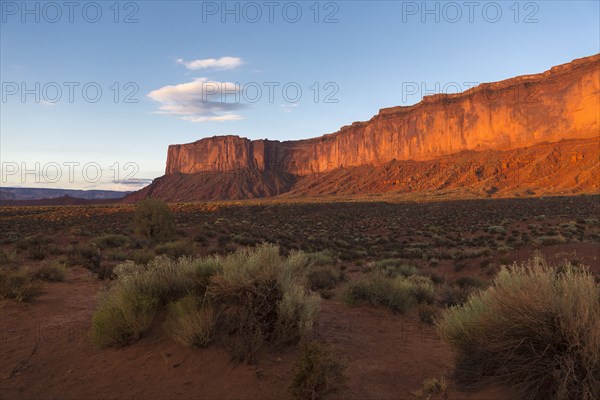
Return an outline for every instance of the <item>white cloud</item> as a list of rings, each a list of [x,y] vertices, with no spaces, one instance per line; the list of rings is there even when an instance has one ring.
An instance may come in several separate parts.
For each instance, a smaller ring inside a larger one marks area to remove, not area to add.
[[[284,111],[288,113],[292,112],[293,109],[297,107],[298,107],[298,103],[287,103],[285,104],[280,104],[280,106],[283,110]]]
[[[240,102],[240,86],[230,82],[222,82],[212,81],[205,78],[197,78],[190,82],[174,85],[165,86],[149,93],[148,97],[161,104],[157,113],[178,116],[182,119],[192,122],[230,121],[243,119],[243,116],[231,113],[244,107]],[[226,102],[231,99],[234,102]]]
[[[188,116],[182,117],[182,119],[192,122],[220,122],[233,121],[242,120],[246,118],[236,114],[227,114],[219,116],[206,117]]]
[[[224,70],[233,69],[243,64],[242,58],[232,57],[223,57],[218,59],[210,58],[212,59],[201,59],[189,61],[186,61],[180,58],[176,60],[177,63],[185,66],[186,68],[191,70],[212,69]]]

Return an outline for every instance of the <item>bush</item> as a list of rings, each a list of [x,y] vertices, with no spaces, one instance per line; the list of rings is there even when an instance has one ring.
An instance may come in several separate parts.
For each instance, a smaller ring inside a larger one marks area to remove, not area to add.
[[[393,277],[398,276],[402,276],[406,277],[417,274],[419,271],[417,267],[413,265],[403,263],[402,260],[396,259],[385,259],[375,263],[375,268],[384,271],[388,276]]]
[[[120,249],[118,249],[113,251],[108,254],[108,259],[114,261],[125,261],[129,258],[126,252]]]
[[[345,367],[332,347],[315,341],[305,343],[302,347],[301,352],[295,364],[293,381],[289,388],[291,394],[293,399],[302,400],[317,400],[322,399],[328,394],[341,391],[344,387],[347,379],[344,373]]]
[[[47,281],[51,281],[55,282],[64,280],[66,276],[68,271],[64,264],[58,262],[54,262],[54,263],[42,266],[35,274],[35,277]]]
[[[29,251],[29,257],[34,260],[44,260],[48,255],[50,251],[48,244],[40,243],[38,244],[34,244],[30,246]]]
[[[283,296],[277,306],[277,318],[274,329],[273,338],[273,342],[279,346],[298,342],[302,339],[310,338],[312,334],[314,322],[319,312],[319,305],[320,301],[319,297],[313,294],[307,294],[305,288],[296,283],[288,286],[283,294]]]
[[[538,237],[538,242],[545,246],[557,244],[566,243],[567,239],[563,236],[559,234],[560,235],[542,236]]]
[[[473,288],[467,287],[461,287],[455,284],[447,284],[443,285],[439,291],[439,300],[442,305],[446,306],[450,306],[461,305],[466,302]]]
[[[336,268],[332,266],[327,267],[315,268],[310,270],[307,274],[307,278],[309,286],[312,290],[326,290],[334,288],[336,284],[340,282],[344,279],[344,275]]]
[[[223,332],[236,332],[225,337],[226,344],[235,359],[245,362],[251,362],[256,352],[265,340],[280,344],[293,343],[312,334],[314,319],[318,310],[318,297],[308,293],[302,284],[302,273],[309,260],[303,253],[292,252],[286,260],[281,257],[277,245],[263,244],[253,249],[241,249],[225,258],[221,274],[214,275],[210,280],[207,293],[218,314],[219,330]]]
[[[189,295],[169,305],[169,317],[167,321],[167,328],[170,334],[174,339],[183,344],[192,347],[207,347],[213,339],[215,335],[215,315],[214,310],[210,306],[203,304],[203,299],[196,296]]]
[[[428,324],[433,325],[437,317],[439,316],[440,312],[439,308],[437,306],[429,304],[421,304],[418,309],[418,313],[420,321]]]
[[[307,255],[311,263],[316,266],[324,266],[331,265],[335,263],[335,258],[330,251],[319,251],[321,252],[309,253]]]
[[[429,277],[418,275],[408,276],[407,281],[412,285],[411,292],[414,297],[419,304],[424,303],[430,304],[434,302],[435,296],[434,286],[433,283]]]
[[[453,268],[455,272],[459,272],[463,270],[467,267],[467,264],[466,264],[462,262],[458,262],[454,264],[454,268]]]
[[[153,251],[149,249],[139,249],[135,251],[134,251],[132,255],[131,256],[132,261],[137,264],[142,265],[147,265],[153,258],[154,260],[155,255],[154,251]]]
[[[302,272],[308,263],[307,257],[299,252],[292,252],[287,259],[281,257],[277,246],[264,244],[252,249],[243,249],[226,257],[208,257],[200,259],[181,258],[175,261],[163,256],[157,257],[144,266],[129,262],[121,264],[115,268],[116,280],[111,290],[105,294],[93,318],[92,338],[100,347],[125,345],[140,338],[149,330],[159,310],[167,305],[170,311],[166,327],[176,340],[194,346],[205,346],[216,336],[221,337],[234,357],[240,361],[249,362],[265,340],[280,345],[311,338],[315,318],[319,308],[319,297],[306,291],[302,278]]]
[[[502,268],[488,289],[472,296],[465,305],[453,308],[446,313],[438,326],[440,334],[458,351],[457,376],[464,381],[474,381],[486,376],[519,389],[529,399],[577,399],[590,400],[600,398],[600,290],[589,272],[566,265],[561,272],[549,266],[538,253],[525,264]]]
[[[167,205],[161,200],[149,198],[139,202],[136,206],[133,222],[133,228],[136,233],[144,236],[149,239],[157,241],[167,240],[175,235],[175,225],[174,218]]]
[[[446,389],[447,391],[447,386],[444,376],[440,379],[434,378],[424,380],[420,389],[412,393],[417,400],[426,399],[428,400],[437,395],[445,395],[441,398],[447,398]]]
[[[482,288],[486,286],[486,282],[479,278],[475,277],[466,276],[464,277],[458,278],[455,282],[455,284],[459,287],[463,289],[476,288]]]
[[[185,240],[179,240],[174,242],[169,242],[157,245],[155,249],[157,254],[164,254],[172,258],[176,259],[183,256],[192,256],[195,252],[193,242]]]
[[[96,238],[90,241],[101,249],[111,248],[124,247],[130,244],[131,240],[129,237],[123,235],[117,234],[108,234]]]
[[[13,266],[17,264],[17,259],[18,257],[16,249],[11,251],[2,249],[1,251],[0,249],[0,267]]]
[[[344,293],[344,299],[350,305],[370,304],[375,305],[381,304],[396,312],[403,313],[418,303],[432,300],[434,293],[433,283],[428,278],[420,276],[407,278],[401,277],[390,278],[386,276],[384,272],[380,271],[374,271],[361,280],[350,283]]]
[[[103,295],[92,322],[92,340],[101,347],[116,346],[122,346],[138,339],[148,330],[158,309],[171,301],[181,297],[194,290],[195,264],[189,259],[184,258],[175,261],[163,256],[156,258],[146,266],[137,265],[131,261],[118,265],[114,270],[116,281],[111,290]]]
[[[79,256],[83,259],[83,264],[90,269],[95,272],[100,270],[101,261],[102,255],[100,249],[94,244],[91,244],[77,248],[79,252]]]
[[[38,281],[35,280],[33,274],[28,269],[10,270],[0,269],[0,294],[2,297],[14,299],[20,302],[27,302],[42,293],[42,284]]]

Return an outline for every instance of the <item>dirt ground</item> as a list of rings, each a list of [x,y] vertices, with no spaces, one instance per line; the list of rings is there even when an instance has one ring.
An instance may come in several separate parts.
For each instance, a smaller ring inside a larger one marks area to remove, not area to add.
[[[362,259],[339,259],[350,279],[361,276],[375,260],[371,254],[386,253],[385,257],[413,257],[416,243],[424,243],[417,258],[406,258],[424,274],[436,274],[451,282],[466,275],[490,280],[499,264],[527,260],[537,248],[552,263],[565,260],[587,264],[600,282],[600,242],[598,218],[598,197],[543,200],[454,203],[448,212],[441,203],[384,205],[375,210],[375,204],[305,205],[295,211],[287,205],[222,208],[213,210],[183,205],[174,206],[181,235],[201,237],[194,240],[192,249],[199,252],[220,251],[235,247],[220,238],[231,238],[235,245],[242,245],[254,232],[262,240],[279,242],[283,248],[316,251],[329,248],[342,254],[349,252]],[[25,303],[0,298],[0,399],[287,399],[298,349],[292,346],[281,350],[264,345],[254,364],[246,365],[232,361],[226,350],[217,344],[205,349],[190,349],[168,338],[158,322],[146,337],[128,347],[117,349],[100,349],[89,342],[87,335],[100,293],[112,281],[101,280],[86,267],[76,264],[68,267],[68,274],[64,282],[46,282],[43,294]],[[508,388],[490,386],[484,382],[475,388],[460,387],[452,378],[454,355],[449,345],[437,337],[434,327],[420,321],[416,308],[402,315],[381,307],[349,307],[336,296],[343,288],[342,284],[336,288],[332,299],[323,299],[316,331],[317,339],[334,345],[347,366],[347,387],[343,392],[331,395],[330,399],[395,400],[411,399],[424,380],[444,377],[448,384],[447,394],[438,399],[471,400],[520,399]],[[0,207],[3,238],[18,237],[3,242],[2,251],[16,251],[15,262],[35,267],[68,254],[67,247],[77,242],[84,243],[107,231],[126,234],[131,209],[91,208],[30,208],[26,210]],[[27,251],[18,252],[19,241],[38,231],[51,235],[58,255],[39,261],[27,257]],[[120,251],[129,257],[136,248],[108,249],[106,259],[118,263],[109,256]],[[563,238],[565,242],[544,245],[543,241],[555,237]],[[491,233],[496,225],[503,225],[505,233]],[[486,254],[476,252],[486,246],[491,250]],[[253,229],[255,220],[263,222],[258,229]],[[485,267],[491,259],[495,268]],[[281,215],[290,215],[282,223]]]
[[[48,284],[45,293],[30,303],[19,303],[9,300],[1,300],[2,358],[0,369],[0,390],[3,399],[282,399],[290,397],[286,390],[292,378],[292,369],[296,354],[295,349],[277,350],[265,347],[261,352],[256,363],[251,365],[235,363],[224,349],[215,346],[200,350],[187,348],[162,335],[159,328],[137,343],[125,348],[100,350],[88,341],[86,335],[97,300],[96,294],[104,284],[92,277],[86,268],[73,267],[67,281]],[[347,390],[332,397],[338,399],[409,399],[425,378],[447,376],[451,373],[452,353],[449,347],[435,335],[434,328],[420,322],[415,314],[394,315],[388,309],[367,307],[349,308],[337,300],[323,300],[317,335],[320,339],[335,345],[348,365]],[[506,390],[488,388],[471,392],[458,391],[452,387],[448,399],[501,399],[508,395]]]

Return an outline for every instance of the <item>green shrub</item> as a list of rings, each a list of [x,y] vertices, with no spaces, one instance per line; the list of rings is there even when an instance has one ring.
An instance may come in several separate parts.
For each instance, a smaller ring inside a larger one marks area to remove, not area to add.
[[[334,264],[336,262],[335,258],[330,251],[319,251],[321,252],[309,253],[307,255],[311,263],[316,266],[325,266]]]
[[[119,249],[109,252],[108,255],[108,259],[114,261],[125,261],[129,258],[126,252],[120,249]]]
[[[466,302],[473,288],[467,287],[461,287],[455,284],[445,284],[438,290],[439,298],[440,303],[445,306],[450,306],[461,305]]]
[[[335,350],[329,345],[324,344],[314,341],[303,344],[300,354],[294,366],[294,377],[289,389],[293,399],[298,400],[319,400],[325,398],[326,395],[341,391],[344,387],[347,380],[345,373],[345,364],[340,359]]]
[[[226,257],[223,261],[222,272],[211,277],[207,293],[219,317],[219,330],[223,332],[236,332],[236,335],[226,335],[225,341],[234,358],[244,362],[250,362],[265,340],[280,344],[292,343],[311,335],[314,318],[318,310],[318,297],[308,293],[302,283],[302,273],[308,264],[308,258],[301,252],[292,252],[286,260],[281,257],[277,246],[269,244],[262,244],[253,249],[242,249]]]
[[[440,313],[440,311],[438,307],[434,305],[430,304],[421,304],[418,309],[418,313],[420,321],[428,324],[433,325],[433,324]]]
[[[486,287],[487,283],[481,279],[476,277],[466,276],[464,277],[458,278],[455,282],[455,284],[459,287],[464,289],[475,288],[481,288]]]
[[[433,283],[427,278],[423,276],[406,278],[400,276],[393,278],[388,277],[384,272],[378,270],[371,273],[361,280],[350,283],[344,292],[344,300],[350,305],[370,304],[375,305],[381,304],[396,312],[402,313],[420,302],[432,301],[434,293]]]
[[[417,274],[419,271],[417,267],[413,265],[404,263],[398,259],[385,259],[375,263],[375,268],[384,271],[388,276],[393,277],[398,276],[402,276],[406,277]]]
[[[33,260],[43,260],[47,257],[50,252],[50,249],[48,245],[43,243],[37,243],[39,244],[34,244],[29,247],[29,257]]]
[[[506,228],[502,226],[491,226],[489,227],[488,228],[488,232],[492,233],[501,234],[507,233],[506,232]]]
[[[166,203],[158,199],[148,198],[137,203],[133,221],[133,227],[135,232],[146,237],[146,238],[158,241],[167,240],[175,235],[175,225],[174,218]]]
[[[88,268],[95,272],[100,270],[101,264],[102,254],[99,248],[94,244],[90,244],[78,248],[79,253],[79,257],[83,259],[83,264]]]
[[[111,248],[115,248],[128,246],[131,242],[130,238],[124,235],[116,234],[108,234],[96,238],[90,241],[101,249]]]
[[[141,293],[136,293],[131,287],[123,286],[106,293],[101,297],[98,308],[93,316],[91,333],[90,337],[92,342],[102,348],[124,346],[139,339],[148,330],[154,319],[158,306],[157,299]]]
[[[434,378],[424,380],[420,389],[412,393],[414,394],[416,400],[428,400],[432,398],[432,396],[445,395],[443,398],[447,398],[446,392],[447,386],[444,376],[440,379]]]
[[[420,275],[409,276],[406,280],[413,286],[410,289],[411,293],[419,304],[424,303],[433,303],[435,299],[435,292],[433,283],[429,277]]]
[[[211,306],[203,304],[203,298],[196,296],[189,295],[169,305],[169,315],[166,326],[172,338],[183,344],[192,347],[207,347],[211,342],[215,335],[215,313]]]
[[[282,297],[277,306],[277,321],[276,319],[273,335],[273,342],[278,345],[284,345],[298,342],[302,339],[310,338],[314,328],[314,322],[319,312],[319,306],[320,300],[317,295],[307,293],[305,288],[298,284],[289,285],[285,290]]]
[[[537,239],[541,244],[545,246],[557,244],[566,243],[567,239],[563,236],[559,234],[560,235],[541,236]]]
[[[334,287],[345,278],[341,271],[336,268],[332,266],[323,266],[325,267],[313,268],[307,273],[307,278],[309,286],[312,290],[326,290],[334,288]]]
[[[9,250],[2,249],[1,251],[0,249],[0,267],[3,267],[12,266],[16,265],[18,256],[17,253],[16,249],[11,251]]]
[[[14,299],[20,302],[27,302],[42,293],[42,284],[34,279],[34,275],[27,269],[12,270],[0,269],[0,294],[2,297]]]
[[[590,273],[568,265],[563,267],[561,272],[547,265],[539,253],[526,263],[502,268],[488,289],[472,296],[463,306],[453,308],[446,313],[438,325],[439,333],[458,351],[457,376],[464,381],[475,381],[485,377],[516,387],[529,399],[577,399],[590,400],[600,398],[600,290]]]
[[[453,268],[455,272],[459,272],[465,269],[467,266],[468,265],[463,262],[457,262],[454,264],[454,268]]]
[[[163,254],[175,259],[184,256],[190,256],[194,255],[195,250],[192,242],[185,240],[179,240],[177,241],[164,243],[156,246],[155,250],[157,254]]]
[[[55,282],[64,280],[68,272],[68,271],[64,264],[57,262],[56,262],[42,266],[35,274],[35,277],[47,281],[51,281]]]
[[[133,261],[137,264],[141,265],[145,265],[149,263],[153,258],[154,260],[155,255],[154,251],[150,249],[137,249],[139,250],[135,250],[131,256],[132,261]]]
[[[140,338],[150,329],[159,310],[167,305],[170,311],[166,327],[177,340],[195,346],[206,346],[214,336],[219,336],[228,347],[234,358],[248,363],[266,340],[278,344],[287,344],[311,338],[315,318],[319,308],[319,297],[307,291],[303,278],[303,272],[309,261],[303,253],[293,252],[286,258],[281,258],[277,245],[263,244],[253,249],[243,249],[224,257],[215,256],[198,259],[182,258],[176,261],[160,255],[144,266],[129,262],[121,264],[115,268],[115,281],[111,290],[105,293],[93,318],[92,331],[92,340],[102,347],[126,345]]]
[[[96,273],[99,279],[108,279],[112,277],[113,269],[113,265],[111,264],[102,263],[103,256],[99,247],[93,243],[75,248],[68,251],[68,261],[70,265],[80,262],[87,268],[88,268],[94,273]],[[80,253],[74,257],[72,255],[73,250]]]
[[[146,266],[141,266],[129,261],[114,268],[115,282],[109,293],[105,293],[94,316],[92,326],[92,340],[102,347],[125,345],[140,338],[149,328],[158,309],[171,301],[183,296],[193,290],[194,265],[192,261],[184,258],[175,261],[163,256],[158,256]]]

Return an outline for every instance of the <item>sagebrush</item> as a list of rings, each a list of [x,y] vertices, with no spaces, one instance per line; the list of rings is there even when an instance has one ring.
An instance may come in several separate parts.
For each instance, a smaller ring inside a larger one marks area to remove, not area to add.
[[[218,339],[226,345],[235,359],[246,362],[252,361],[257,351],[266,340],[276,345],[283,345],[311,338],[314,322],[319,310],[319,297],[307,289],[303,273],[310,261],[302,252],[293,252],[286,258],[280,256],[278,245],[263,244],[251,249],[242,249],[225,257],[216,256],[194,259],[183,257],[175,261],[165,256],[157,257],[146,265],[139,265],[132,262],[123,263],[114,269],[116,279],[111,289],[105,293],[93,318],[92,337],[99,346],[123,346],[140,338],[151,328],[159,311],[164,308],[168,309],[166,328],[176,340],[191,346],[202,347]]]
[[[600,289],[587,269],[566,264],[557,268],[549,265],[538,253],[526,263],[502,268],[487,290],[472,295],[464,305],[450,309],[438,324],[439,333],[458,351],[457,377],[467,383],[487,377],[520,389],[529,399],[570,399],[591,400],[600,398]]]

